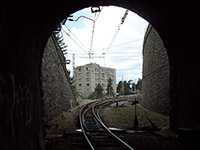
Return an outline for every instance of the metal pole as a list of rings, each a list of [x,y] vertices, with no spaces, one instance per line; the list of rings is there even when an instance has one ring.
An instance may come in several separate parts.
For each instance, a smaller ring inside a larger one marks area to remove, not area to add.
[[[95,25],[95,21],[93,21],[93,28],[92,32],[91,43],[90,47],[89,58],[91,64],[91,59],[92,51],[92,47],[94,34]]]

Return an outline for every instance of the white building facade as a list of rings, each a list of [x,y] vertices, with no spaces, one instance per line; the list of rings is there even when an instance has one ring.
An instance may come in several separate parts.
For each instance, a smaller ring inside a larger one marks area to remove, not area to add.
[[[106,92],[107,85],[107,81],[110,77],[112,79],[112,83],[113,91],[114,95],[116,95],[116,69],[104,67],[102,67],[99,65],[95,63],[91,63],[83,66],[77,66],[74,70],[74,79],[73,77],[75,87],[77,91],[78,91],[81,97],[86,98],[93,92],[95,91],[95,87],[99,84],[103,87],[103,95],[106,95],[107,91]]]

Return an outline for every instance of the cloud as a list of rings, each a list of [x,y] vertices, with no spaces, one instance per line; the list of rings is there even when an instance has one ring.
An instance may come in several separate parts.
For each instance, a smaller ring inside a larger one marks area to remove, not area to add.
[[[101,12],[96,21],[92,45],[93,59],[94,61],[102,66],[106,63],[106,67],[111,67],[117,69],[117,76],[123,74],[125,80],[136,79],[142,77],[142,47],[144,35],[146,28],[148,23],[143,19],[136,14],[130,11],[129,12],[116,37],[113,43],[111,48],[108,50],[107,48],[114,34],[117,30],[123,16],[125,12],[125,9],[118,7],[111,6],[107,7],[103,7]],[[73,52],[76,56],[76,60],[75,62],[76,66],[83,65],[89,63],[88,54],[90,49],[92,33],[93,21],[83,18],[82,19],[72,23],[67,22],[66,26],[70,28],[69,32],[64,26],[63,28],[66,32],[70,34],[70,37],[63,33],[65,40],[65,42],[68,46],[68,59],[72,59]],[[90,8],[84,9],[74,14],[74,19],[81,15],[84,15],[93,19],[94,14],[90,13]],[[82,45],[82,49],[70,38],[72,38],[77,41],[81,41]],[[106,53],[104,52],[108,51],[105,58],[99,58],[105,56],[101,53]],[[67,66],[71,70],[71,66]],[[73,37],[74,34],[77,37]]]

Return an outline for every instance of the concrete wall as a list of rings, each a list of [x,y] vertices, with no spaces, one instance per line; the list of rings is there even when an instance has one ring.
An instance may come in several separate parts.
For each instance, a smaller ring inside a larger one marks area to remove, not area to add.
[[[143,48],[143,76],[142,85],[143,83],[142,92],[142,105],[151,110],[159,112],[165,115],[169,115],[169,102],[170,96],[169,91],[170,93],[169,80],[169,63],[168,59],[167,52],[159,35],[154,28],[150,25],[149,25],[147,29],[144,41]]]
[[[43,110],[44,114],[44,119],[43,117],[44,122],[47,122],[53,119],[54,117],[59,115],[60,113],[68,111],[70,108],[70,100],[74,106],[75,102],[75,97],[74,97],[69,84],[68,80],[64,71],[64,69],[59,58],[59,53],[54,44],[53,39],[54,38],[50,37],[45,48],[42,61],[42,69],[41,67],[42,73],[42,78],[41,76],[42,84],[42,88],[44,92],[43,100],[44,104]]]

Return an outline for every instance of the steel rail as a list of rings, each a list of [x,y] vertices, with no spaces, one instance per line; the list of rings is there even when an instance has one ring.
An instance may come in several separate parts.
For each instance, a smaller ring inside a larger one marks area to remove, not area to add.
[[[88,130],[88,128],[86,122],[86,113],[91,110],[92,112],[93,117],[100,123],[103,128],[105,128],[106,131],[116,139],[122,144],[126,147],[131,150],[135,150],[127,144],[113,133],[109,130],[103,122],[100,116],[100,110],[107,105],[114,103],[118,101],[119,103],[119,101],[123,101],[126,99],[118,99],[117,101],[115,100],[109,100],[98,102],[100,101],[96,101],[89,104],[87,104],[82,107],[81,108],[79,112],[79,116],[80,126],[83,134],[88,144],[92,150],[96,150],[95,149],[93,145],[88,136],[88,134],[90,134]],[[95,111],[95,108],[96,106],[100,106],[100,108],[98,110],[96,115]],[[99,105],[103,105],[101,106]]]
[[[82,114],[82,120],[79,121],[84,122],[85,122],[84,115],[85,117],[86,112],[90,110],[92,107],[92,106],[96,104],[98,102],[93,102],[92,104],[90,103],[91,106],[86,109]],[[87,124],[83,123],[83,126],[87,129],[86,125]],[[88,106],[87,104],[86,106]]]
[[[79,119],[82,132],[87,142],[92,150],[95,150],[88,137],[85,132],[84,126],[86,125],[83,125],[83,121],[84,117],[82,113],[83,109],[87,106],[83,106],[80,111],[79,114]]]
[[[91,105],[93,105],[88,107],[88,105],[88,104],[84,105],[79,112],[79,120],[82,132],[87,142],[92,150],[95,150],[94,147],[88,137],[85,131],[85,129],[87,129],[85,122],[84,124],[85,120],[84,118],[85,113],[91,109],[94,104],[98,103],[96,101],[91,103],[90,104]],[[89,108],[85,109],[83,113],[83,109],[85,108],[87,107]]]
[[[126,143],[112,132],[110,130],[103,122],[100,116],[100,110],[104,107],[106,107],[104,106],[109,104],[106,103],[98,109],[97,114],[95,112],[95,106],[92,106],[93,115],[95,116],[95,117],[104,128],[115,138],[125,146],[129,149],[131,150],[135,150],[133,148]],[[113,103],[117,101],[113,101],[113,100],[109,103]],[[105,102],[98,104],[99,105],[103,104]],[[122,101],[124,100],[120,100],[118,101]]]

